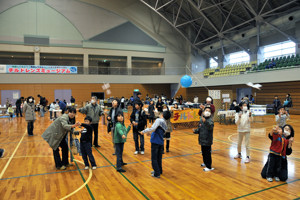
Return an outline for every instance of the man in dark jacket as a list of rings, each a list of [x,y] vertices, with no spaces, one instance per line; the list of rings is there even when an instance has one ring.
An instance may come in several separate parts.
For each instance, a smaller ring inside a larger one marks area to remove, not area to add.
[[[119,105],[119,101],[116,99],[115,98],[112,102],[112,108],[111,108],[107,117],[108,122],[109,120],[108,127],[108,132],[111,132],[112,136],[112,141],[114,141],[114,130],[116,122],[117,122],[116,117],[119,113],[123,115],[123,112]],[[113,142],[114,150],[115,150],[113,154],[114,156],[116,151],[115,145]]]
[[[24,97],[19,98],[16,102],[16,115],[18,118],[20,113],[20,117],[23,117],[22,114],[21,106],[23,101],[24,101]]]
[[[281,105],[280,99],[279,101],[277,94],[274,98],[276,99],[273,100],[274,110],[275,115],[279,114],[278,113],[278,109]]]
[[[144,134],[143,136],[140,132],[146,128],[147,122],[146,116],[142,108],[143,105],[141,101],[135,101],[135,103],[134,108],[135,106],[135,111],[133,111],[130,117],[130,120],[133,126],[133,134],[135,143],[135,147],[136,151],[134,153],[135,155],[138,154],[139,150],[142,155],[144,154]],[[140,148],[139,145],[138,138],[140,137]]]

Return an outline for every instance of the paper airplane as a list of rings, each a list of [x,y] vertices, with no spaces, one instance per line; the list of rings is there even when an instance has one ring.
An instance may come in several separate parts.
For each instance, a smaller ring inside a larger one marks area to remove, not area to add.
[[[259,84],[254,84],[251,82],[247,83],[247,86],[252,87],[256,89],[261,90],[261,89],[259,88],[263,86]]]

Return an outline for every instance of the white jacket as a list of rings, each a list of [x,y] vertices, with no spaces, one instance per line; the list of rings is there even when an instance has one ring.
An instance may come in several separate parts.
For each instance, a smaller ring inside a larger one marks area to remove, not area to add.
[[[52,103],[51,102],[49,111],[51,111],[55,110],[56,106],[56,105]]]
[[[241,117],[239,117],[239,114],[241,113],[236,113],[235,116],[235,122],[238,127],[238,132],[250,132],[250,123],[251,123],[253,119],[252,115],[250,118],[249,115],[249,111],[250,113],[249,109],[247,112],[240,111],[243,112]]]

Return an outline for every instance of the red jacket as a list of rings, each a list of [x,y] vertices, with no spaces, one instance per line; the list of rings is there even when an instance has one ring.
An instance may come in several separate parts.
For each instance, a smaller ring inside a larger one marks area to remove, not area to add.
[[[273,133],[271,146],[270,149],[270,153],[274,153],[273,154],[285,157],[286,156],[286,152],[287,146],[289,142],[289,140],[288,140],[282,136],[278,134]]]

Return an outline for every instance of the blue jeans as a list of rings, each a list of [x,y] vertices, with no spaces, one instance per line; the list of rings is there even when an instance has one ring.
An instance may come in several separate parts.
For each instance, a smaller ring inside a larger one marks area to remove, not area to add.
[[[41,107],[40,110],[41,117],[44,117],[44,112],[45,114],[44,107]]]
[[[80,145],[80,147],[82,155],[83,161],[84,159],[85,166],[89,166],[88,157],[90,162],[92,166],[92,167],[96,166],[95,160],[93,155],[92,152],[92,146],[90,142],[81,142]]]
[[[156,176],[156,177],[163,173],[162,168],[162,159],[163,145],[152,143],[151,144],[151,155],[152,167],[154,171],[154,176]]]
[[[139,134],[139,133],[134,131],[133,134],[135,143],[135,147],[136,151],[144,151],[144,135]],[[140,139],[140,148],[139,145],[139,137]]]
[[[124,146],[124,143],[115,143],[116,152],[117,160],[116,164],[117,168],[117,170],[123,169],[122,168],[122,164],[124,163],[122,158]]]

